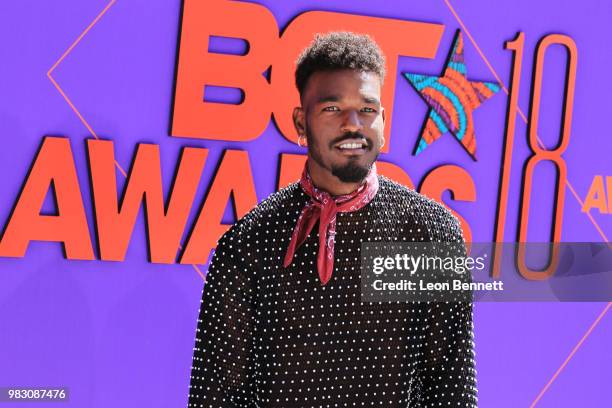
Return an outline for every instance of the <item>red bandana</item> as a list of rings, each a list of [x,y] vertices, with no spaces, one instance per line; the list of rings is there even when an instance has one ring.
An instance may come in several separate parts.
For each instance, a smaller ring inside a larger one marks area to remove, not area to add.
[[[318,189],[314,186],[307,170],[307,164],[303,171],[300,184],[305,193],[309,195],[311,199],[302,210],[292,235],[284,261],[284,267],[290,266],[295,252],[303,243],[319,219],[319,247],[317,259],[317,268],[322,285],[326,285],[332,276],[334,257],[334,248],[336,229],[336,213],[341,212],[351,212],[361,209],[373,199],[379,188],[376,165],[372,164],[371,169],[362,185],[355,191],[349,194],[334,197],[325,191]]]

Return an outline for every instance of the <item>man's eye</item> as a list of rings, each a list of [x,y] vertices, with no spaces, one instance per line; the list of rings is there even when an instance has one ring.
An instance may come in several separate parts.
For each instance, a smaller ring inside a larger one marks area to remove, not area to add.
[[[323,111],[337,111],[340,109],[336,106],[328,106],[324,108],[323,107]]]
[[[372,108],[368,107],[366,107],[362,108],[362,111],[364,112],[373,113],[371,112],[376,112],[376,110]]]

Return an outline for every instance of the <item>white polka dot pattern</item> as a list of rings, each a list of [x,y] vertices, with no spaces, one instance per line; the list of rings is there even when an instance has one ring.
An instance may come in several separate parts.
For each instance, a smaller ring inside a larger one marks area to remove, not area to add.
[[[332,278],[326,286],[321,286],[316,267],[318,236],[316,226],[297,252],[289,268],[282,267],[285,252],[298,216],[309,198],[296,183],[270,196],[237,223],[220,239],[210,267],[203,294],[194,350],[188,407],[420,407],[477,407],[474,359],[472,303],[414,302],[360,303],[360,248],[362,242],[459,242],[463,240],[458,220],[442,205],[379,175],[380,189],[372,201],[358,211],[337,214],[335,262]]]

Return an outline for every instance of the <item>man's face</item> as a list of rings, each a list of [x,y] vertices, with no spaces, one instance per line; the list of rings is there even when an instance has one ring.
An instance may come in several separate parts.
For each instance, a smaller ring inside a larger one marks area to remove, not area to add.
[[[320,71],[314,73],[309,79],[302,95],[302,107],[295,110],[294,121],[299,134],[307,137],[309,158],[327,175],[334,176],[346,183],[360,182],[365,178],[372,164],[376,159],[383,144],[384,118],[384,111],[381,105],[381,80],[376,73],[348,69],[344,70]]]

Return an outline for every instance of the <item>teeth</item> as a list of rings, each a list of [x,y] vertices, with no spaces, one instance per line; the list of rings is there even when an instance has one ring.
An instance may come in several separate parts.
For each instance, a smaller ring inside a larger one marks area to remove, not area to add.
[[[344,143],[339,146],[339,148],[344,149],[354,149],[363,147],[363,145],[358,143]]]

